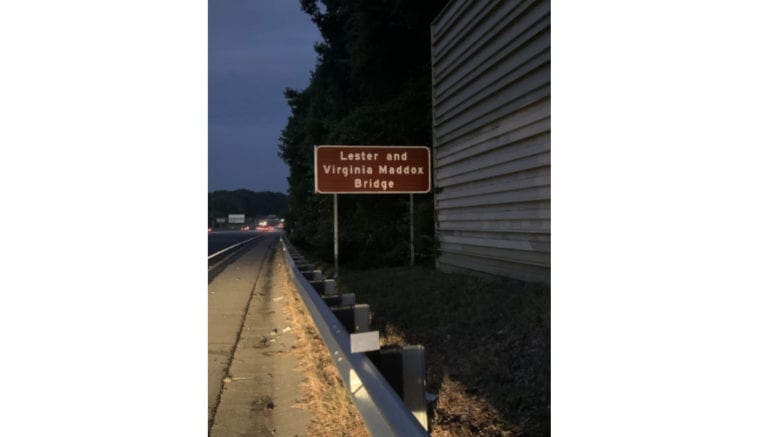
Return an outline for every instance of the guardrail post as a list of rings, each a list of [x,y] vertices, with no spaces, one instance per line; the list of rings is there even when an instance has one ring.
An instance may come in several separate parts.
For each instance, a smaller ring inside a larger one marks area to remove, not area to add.
[[[425,348],[421,345],[400,346],[392,345],[382,347],[379,351],[371,352],[367,354],[389,383],[403,400],[405,404],[423,427],[427,430],[429,429],[428,416],[428,404],[426,390],[425,355]]]
[[[331,295],[335,293],[336,291],[336,283],[334,279],[325,279],[324,282],[324,294],[327,295]]]
[[[402,397],[405,403],[419,422],[427,430],[429,430],[428,417],[428,404],[426,394],[426,381],[425,350],[422,345],[409,345],[402,348],[403,390],[404,395]]]
[[[300,261],[296,263],[298,270],[303,271],[310,270],[314,270],[315,266],[313,264],[306,261]]]
[[[311,284],[317,292],[321,295],[334,295],[335,291],[335,281],[331,279],[323,279],[325,280],[310,281]]]
[[[354,305],[331,307],[332,311],[349,333],[357,333],[369,331],[369,304],[354,304]]]
[[[355,305],[355,295],[352,293],[345,293],[345,294],[322,296],[322,300],[330,307],[346,306]]]
[[[319,270],[304,270],[306,271],[301,271],[302,275],[307,279],[310,281],[321,281],[323,278],[322,272]]]

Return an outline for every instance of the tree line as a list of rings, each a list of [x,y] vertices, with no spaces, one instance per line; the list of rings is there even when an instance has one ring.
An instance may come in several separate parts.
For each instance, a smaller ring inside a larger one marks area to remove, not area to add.
[[[302,9],[319,29],[324,41],[315,45],[317,64],[308,86],[302,90],[286,89],[284,93],[292,112],[279,140],[279,155],[289,166],[289,209],[286,215],[287,233],[296,244],[304,245],[324,259],[332,259],[333,232],[332,195],[314,194],[313,145],[423,145],[432,146],[430,47],[430,24],[448,0],[423,1],[401,0],[366,1],[362,0],[300,0]],[[339,196],[340,261],[356,266],[381,266],[405,263],[409,255],[409,196],[405,195],[343,195]],[[435,249],[433,195],[415,195],[415,245],[418,260],[433,259]]]
[[[209,223],[214,223],[216,218],[225,218],[230,214],[244,214],[248,217],[264,216],[274,214],[282,217],[286,212],[288,207],[288,198],[285,194],[267,191],[257,192],[244,189],[230,191],[222,190],[210,192],[208,196],[208,209]]]

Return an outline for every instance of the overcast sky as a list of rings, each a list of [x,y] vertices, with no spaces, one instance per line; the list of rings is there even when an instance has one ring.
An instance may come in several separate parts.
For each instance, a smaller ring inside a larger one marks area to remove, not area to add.
[[[277,155],[278,139],[290,113],[283,94],[284,87],[299,89],[306,87],[315,64],[314,42],[322,40],[318,30],[295,0],[210,0],[208,12],[209,53],[209,128],[208,183],[209,191],[225,189],[230,190],[245,188],[252,190],[287,192],[288,167]]]

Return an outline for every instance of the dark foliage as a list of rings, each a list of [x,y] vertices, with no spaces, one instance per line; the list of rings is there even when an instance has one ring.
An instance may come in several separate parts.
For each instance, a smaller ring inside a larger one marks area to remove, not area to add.
[[[362,302],[369,304],[372,315],[372,328],[380,330],[381,336],[399,344],[423,344],[427,352],[427,382],[429,391],[439,393],[440,399],[435,405],[432,435],[477,436],[550,436],[550,289],[542,284],[527,284],[503,278],[445,273],[420,267],[401,267],[365,271],[343,270],[339,280],[340,292],[356,292]]]
[[[287,227],[291,239],[312,249],[321,258],[332,259],[332,195],[314,195],[313,182],[313,149],[316,144],[359,145],[431,145],[430,23],[447,1],[373,0],[301,0],[301,6],[321,31],[323,42],[317,45],[318,63],[308,87],[302,91],[286,89],[284,93],[293,112],[280,138],[279,155],[290,167],[290,194]],[[339,204],[339,224],[342,262],[363,266],[399,264],[407,261],[409,250],[409,200],[407,195],[342,195]],[[415,195],[416,251],[420,260],[431,259],[434,253],[434,231],[432,195]]]
[[[252,217],[263,216],[273,214],[281,216],[285,214],[288,206],[288,200],[287,196],[281,193],[271,192],[256,192],[244,189],[232,191],[226,191],[222,190],[209,193],[208,197],[209,201],[208,212],[210,222],[219,217],[225,217],[229,214],[244,214],[248,217]]]

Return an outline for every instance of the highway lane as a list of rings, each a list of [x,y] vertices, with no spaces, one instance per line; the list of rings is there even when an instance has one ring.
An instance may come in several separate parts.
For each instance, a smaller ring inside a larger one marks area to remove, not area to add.
[[[208,234],[208,255],[212,254],[240,242],[254,237],[263,233],[255,230],[243,231],[238,231],[226,230],[224,231],[213,231]]]

